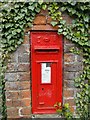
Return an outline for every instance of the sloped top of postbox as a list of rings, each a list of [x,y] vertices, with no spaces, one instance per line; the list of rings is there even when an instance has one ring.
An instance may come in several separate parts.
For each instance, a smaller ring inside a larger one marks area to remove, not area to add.
[[[31,38],[32,42],[31,43],[33,48],[36,49],[49,49],[47,48],[54,49],[59,49],[60,47],[61,45],[62,47],[62,35],[58,35],[57,32],[31,32]]]

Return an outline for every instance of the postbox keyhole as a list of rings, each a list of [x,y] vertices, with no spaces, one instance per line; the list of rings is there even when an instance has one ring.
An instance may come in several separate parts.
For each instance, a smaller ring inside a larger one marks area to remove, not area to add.
[[[44,90],[44,88],[41,89]]]

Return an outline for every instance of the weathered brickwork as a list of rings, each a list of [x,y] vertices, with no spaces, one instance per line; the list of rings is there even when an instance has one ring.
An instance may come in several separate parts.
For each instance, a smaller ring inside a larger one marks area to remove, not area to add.
[[[30,31],[28,30],[48,30],[52,31],[57,30],[57,27],[53,27],[50,25],[51,19],[47,12],[42,10],[36,17],[33,23],[33,27],[31,28],[26,29],[26,32],[24,37],[24,41],[22,45],[11,55],[11,59],[9,60],[8,67],[7,71],[5,75],[6,82],[5,86],[6,92],[6,96],[7,114],[8,118],[20,118],[25,117],[23,118],[31,117],[31,77],[31,63],[30,56],[31,58],[30,47],[31,43],[30,42]],[[82,71],[83,67],[82,62],[82,57],[74,54],[70,52],[71,47],[75,47],[75,44],[74,44],[68,40],[67,41],[64,37],[63,42],[64,47],[63,64],[63,103],[64,103],[68,102],[72,111],[75,112],[75,104],[74,97],[77,91],[74,86],[74,78],[78,76]],[[70,24],[71,24],[71,20],[66,14],[62,16],[64,17],[62,18],[66,19],[67,23]]]
[[[64,73],[63,77],[64,75],[63,83],[64,81],[63,92],[63,102],[65,103],[69,103],[71,110],[72,111],[75,113],[75,109],[76,109],[74,98],[76,94],[77,90],[74,85],[74,79],[79,76],[82,72],[83,67],[82,60],[82,56],[77,55],[70,52],[70,50],[72,47],[76,47],[75,44],[74,44],[68,40],[64,39]]]
[[[23,117],[27,118],[25,117],[30,117],[31,113],[31,98],[30,81],[30,58],[29,60],[30,56],[30,46],[29,33],[26,33],[25,35],[23,44],[11,55],[11,59],[9,60],[7,72],[5,75],[6,82],[5,86],[6,90],[6,100],[7,110],[7,114],[8,118],[17,118],[25,116]]]

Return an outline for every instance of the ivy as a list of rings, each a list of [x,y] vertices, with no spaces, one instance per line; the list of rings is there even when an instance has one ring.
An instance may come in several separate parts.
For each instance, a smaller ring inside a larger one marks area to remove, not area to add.
[[[66,23],[66,21],[62,19],[60,21],[61,16],[57,17],[59,16],[56,17],[58,22],[59,23],[55,24],[55,22],[51,22],[52,25],[55,26],[53,25],[58,25],[58,34],[63,34],[65,37],[78,45],[80,49],[80,52],[82,49],[83,57],[83,65],[84,63],[83,73],[80,77],[75,79],[75,86],[80,89],[80,91],[76,96],[76,100],[77,112],[80,118],[85,119],[89,119],[88,112],[89,100],[90,96],[88,95],[90,94],[88,82],[90,78],[90,34],[89,30],[90,26],[90,19],[89,15],[90,11],[90,3],[84,3],[86,4],[80,3],[76,3],[74,4],[70,3],[66,2],[68,3],[60,3],[60,5],[56,5],[59,7],[57,8],[61,8],[62,13],[63,12],[67,12],[74,20],[73,20],[71,25]],[[77,52],[74,48],[73,51],[74,53]],[[50,13],[52,16],[51,11],[50,12]],[[53,9],[48,9],[51,10]],[[54,13],[53,14],[57,14],[55,13]],[[59,11],[59,9],[57,10]],[[55,20],[54,18],[53,20]],[[80,53],[79,51],[78,53]],[[52,4],[53,6],[53,3]]]
[[[0,27],[1,27],[2,31],[1,36],[2,38],[0,42],[1,44],[1,53],[2,53],[0,61],[0,73],[1,71],[0,77],[0,81],[2,85],[2,95],[3,93],[2,100],[3,98],[2,107],[3,108],[2,111],[3,119],[5,119],[6,115],[5,96],[5,91],[4,89],[5,85],[4,74],[6,70],[7,66],[6,65],[8,61],[7,62],[7,58],[8,58],[10,53],[14,51],[22,44],[24,36],[24,32],[25,28],[30,27],[31,27],[34,19],[37,13],[39,13],[41,9],[41,7],[38,3],[32,2],[29,3],[25,2],[26,3],[22,2],[23,3],[19,2],[17,3],[13,2],[15,3],[0,3],[1,4],[2,16],[1,14],[2,18],[2,23]]]
[[[2,91],[3,95],[5,95],[4,92],[5,92],[4,87],[5,83],[4,78],[4,74],[6,70],[7,66],[7,58],[9,58],[9,54],[14,51],[23,43],[24,33],[25,28],[32,27],[35,16],[39,13],[41,9],[45,9],[44,10],[47,8],[51,17],[54,20],[50,23],[54,26],[57,25],[58,27],[58,33],[59,35],[62,34],[68,39],[73,42],[78,46],[80,50],[77,51],[74,47],[71,51],[75,53],[76,54],[82,54],[83,56],[83,64],[84,66],[82,75],[79,77],[75,79],[75,84],[76,88],[80,89],[80,90],[79,94],[78,92],[75,99],[76,101],[77,113],[80,118],[83,118],[88,120],[89,117],[88,112],[89,114],[88,107],[90,103],[90,56],[90,9],[90,2],[78,2],[70,0],[67,2],[61,2],[63,1],[56,3],[58,2],[46,2],[46,3],[42,1],[38,2],[13,2],[15,1],[8,3],[10,2],[0,2],[1,11],[2,11],[0,15],[1,17],[2,24],[0,24],[1,31],[2,31],[1,35],[0,46],[0,70],[1,72],[0,77],[0,81],[2,85]],[[67,22],[62,18],[62,14],[66,12],[71,18],[73,18],[72,24],[67,24]],[[3,104],[2,105],[4,109],[2,111],[3,114],[6,114],[5,100],[5,96],[2,96],[3,100]]]

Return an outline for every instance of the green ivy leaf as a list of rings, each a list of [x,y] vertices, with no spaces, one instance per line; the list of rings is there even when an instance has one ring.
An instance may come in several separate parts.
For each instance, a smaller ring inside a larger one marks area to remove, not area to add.
[[[85,16],[84,19],[85,22],[88,22],[89,21],[89,17],[87,16]]]
[[[35,10],[38,14],[39,13],[41,9],[40,8],[36,8]]]
[[[57,113],[60,113],[58,114],[62,113],[62,110],[61,109],[57,109]]]
[[[18,41],[17,44],[20,45],[21,43],[21,41]]]
[[[51,23],[52,26],[56,26],[58,23],[59,22],[53,21]]]
[[[76,32],[75,35],[76,37],[80,37],[81,36],[80,32]]]
[[[42,4],[42,9],[45,10],[46,10],[47,6],[45,3],[43,6]]]
[[[63,31],[63,29],[58,29],[58,33],[62,33]]]
[[[63,35],[67,35],[67,32],[63,32]]]
[[[5,26],[7,28],[11,27],[13,26],[9,23],[6,23]]]
[[[69,108],[69,104],[67,103],[66,102],[64,106],[67,110]]]
[[[19,33],[23,30],[20,29],[15,30]]]
[[[19,8],[20,7],[19,4],[15,4],[15,8]]]
[[[62,25],[66,24],[66,21],[65,20],[61,20],[60,22]]]
[[[34,10],[34,6],[29,6],[28,8],[33,11]]]
[[[12,34],[15,35],[17,34],[15,29],[14,31],[13,29]]]
[[[77,97],[81,98],[81,97],[80,93],[75,94],[77,95]]]
[[[7,37],[8,40],[11,39],[12,35],[9,34]]]
[[[66,7],[61,7],[61,11],[65,11],[66,9]]]
[[[43,4],[43,0],[40,0],[38,1],[41,6]]]

